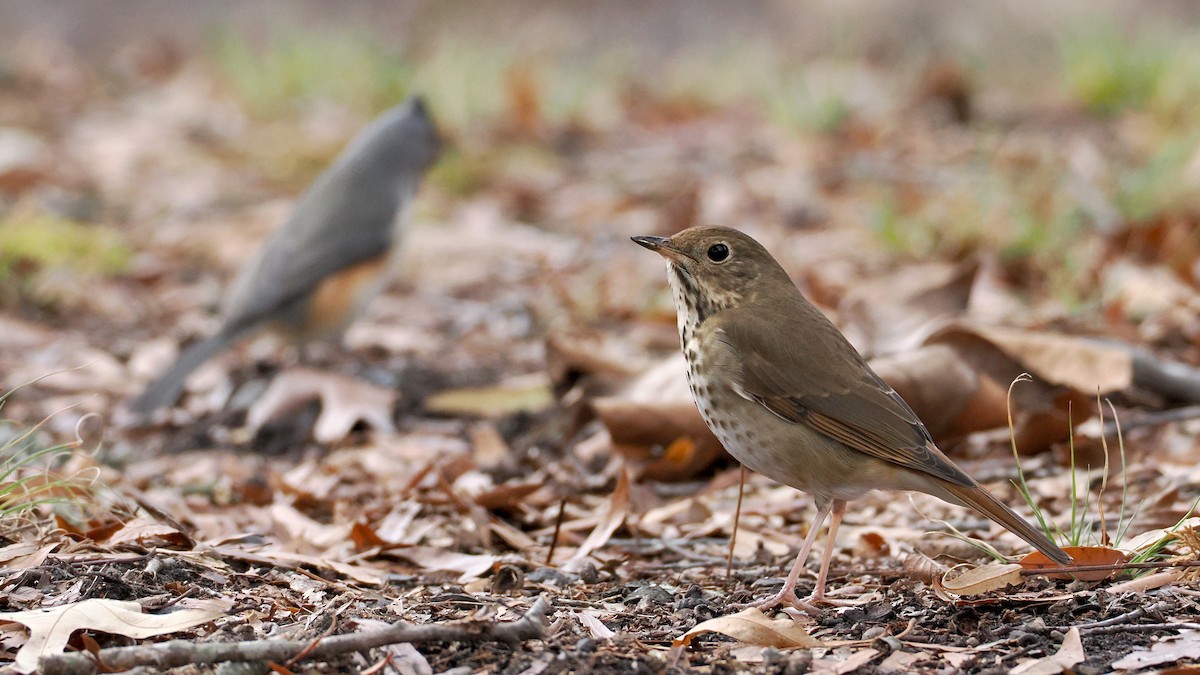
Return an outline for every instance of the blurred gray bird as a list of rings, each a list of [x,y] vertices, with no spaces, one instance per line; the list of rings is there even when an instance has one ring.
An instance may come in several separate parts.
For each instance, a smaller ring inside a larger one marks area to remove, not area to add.
[[[175,403],[189,374],[213,355],[268,325],[300,343],[312,340],[336,340],[383,288],[396,258],[404,218],[425,172],[433,165],[441,149],[442,140],[422,98],[413,97],[383,113],[354,139],[299,199],[290,218],[266,240],[254,258],[241,269],[226,298],[223,325],[216,334],[189,347],[166,373],[153,382],[129,405],[134,412],[145,413]]]

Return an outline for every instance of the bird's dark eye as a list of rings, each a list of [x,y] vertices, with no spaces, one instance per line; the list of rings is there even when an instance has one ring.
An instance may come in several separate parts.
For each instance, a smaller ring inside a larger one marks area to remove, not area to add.
[[[711,261],[719,263],[724,261],[729,257],[730,253],[728,246],[723,243],[718,243],[709,247],[707,251],[707,256]]]

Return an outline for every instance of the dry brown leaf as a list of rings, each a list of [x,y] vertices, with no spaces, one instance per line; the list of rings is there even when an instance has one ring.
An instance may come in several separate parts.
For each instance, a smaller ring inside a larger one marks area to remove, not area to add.
[[[1037,659],[1025,660],[1009,671],[1009,675],[1054,675],[1064,672],[1068,672],[1074,666],[1086,660],[1079,630],[1076,626],[1068,629],[1058,653]]]
[[[486,554],[466,554],[433,547],[414,546],[394,549],[391,553],[408,560],[428,570],[451,571],[462,573],[458,581],[464,582],[482,575],[493,567],[499,559],[498,556]]]
[[[947,591],[956,595],[976,595],[1022,583],[1022,577],[1020,573],[1023,568],[1021,564],[990,564],[971,569],[951,579],[947,579],[948,573],[935,583]]]
[[[707,632],[717,632],[734,638],[751,645],[769,647],[780,649],[793,648],[810,648],[824,646],[822,642],[813,637],[797,622],[791,619],[771,619],[754,606],[733,614],[711,619],[696,625],[673,642],[673,648],[685,648],[695,636]]]
[[[686,364],[681,353],[675,353],[632,382],[618,394],[593,400],[593,407],[608,431],[616,450],[632,464],[638,477],[651,480],[668,481],[687,480],[706,468],[724,453],[723,447],[709,429],[698,411],[686,382]],[[659,458],[653,454],[656,449],[670,446],[680,440],[691,444],[676,446],[674,454]]]
[[[999,349],[1015,361],[1021,369],[1049,383],[1067,387],[1080,392],[1105,394],[1129,388],[1133,380],[1133,359],[1129,350],[1080,337],[1044,332],[1028,331],[963,323],[959,323],[939,331],[926,344],[951,341],[960,336],[970,336],[984,340]]]
[[[41,546],[31,543],[22,542],[0,548],[0,562],[6,570],[32,569],[41,565],[52,551],[59,547],[62,542],[57,542]]]
[[[386,547],[389,544],[377,534],[376,531],[367,524],[362,522],[355,522],[350,531],[350,536],[351,540],[354,544],[355,550],[359,552]]]
[[[254,432],[273,419],[285,415],[314,399],[320,399],[321,409],[313,430],[314,439],[321,443],[333,443],[344,439],[358,422],[362,421],[385,434],[394,432],[392,414],[397,392],[367,382],[332,373],[305,369],[287,370],[278,375],[267,390],[251,407],[247,416],[247,427]]]
[[[946,566],[919,552],[907,554],[902,561],[902,567],[910,578],[927,583],[934,583],[937,578],[943,576],[949,571]]]
[[[860,671],[879,655],[879,650],[868,648],[853,652],[843,659],[828,655],[813,661],[813,668],[814,672],[832,675],[843,675]]]
[[[472,456],[477,467],[481,470],[489,473],[494,472],[512,459],[512,450],[492,423],[484,421],[474,426],[471,430],[471,440]]]
[[[1172,663],[1186,659],[1196,660],[1200,658],[1200,631],[1186,630],[1175,636],[1168,636],[1153,644],[1149,650],[1135,651],[1112,663],[1113,670],[1140,670],[1159,665]]]
[[[838,309],[844,333],[861,353],[871,356],[904,352],[915,348],[942,321],[962,316],[966,310],[979,263],[972,260],[962,264],[933,263],[922,265],[907,265],[894,273],[859,283],[845,296]]]
[[[181,631],[223,617],[233,605],[231,600],[199,600],[185,599],[177,605],[181,609],[163,614],[144,614],[139,603],[106,599],[88,599],[80,602],[49,609],[7,613],[0,613],[0,621],[20,623],[31,631],[28,640],[17,653],[15,664],[19,672],[32,673],[37,669],[39,660],[44,656],[61,654],[75,630],[88,629],[134,638],[146,638]]]
[[[1113,565],[1125,563],[1129,558],[1128,554],[1113,548],[1093,546],[1082,547],[1078,546],[1062,547],[1073,559],[1073,565]],[[1117,575],[1122,570],[1113,569],[1049,574],[1045,575],[1049,579],[1066,580],[1101,581]],[[1020,562],[1021,567],[1028,569],[1041,569],[1059,567],[1038,550],[1026,555]]]
[[[290,568],[298,564],[304,564],[320,569],[328,569],[343,575],[360,583],[371,585],[381,585],[386,581],[387,570],[356,564],[352,564],[294,552],[271,549],[264,549],[249,551],[232,546],[216,546],[212,551],[224,557],[278,567]]]
[[[617,634],[602,623],[598,617],[586,612],[575,612],[574,615],[583,627],[587,629],[592,637],[597,640],[609,641]]]
[[[175,548],[191,548],[193,543],[190,537],[173,527],[150,518],[138,517],[126,523],[109,537],[106,543],[112,546],[127,544],[134,544],[148,548],[166,547]]]
[[[617,482],[612,494],[599,515],[596,526],[570,559],[561,566],[564,571],[573,572],[581,568],[588,555],[595,550],[606,544],[613,534],[624,522],[628,514],[630,505],[630,482],[628,473],[623,467],[618,476]]]
[[[948,345],[936,344],[872,360],[871,367],[905,399],[922,420],[933,436],[939,440],[958,437],[974,431],[995,428],[1004,425],[1007,419],[1007,385],[1001,386],[978,370],[962,353]]]
[[[275,532],[284,535],[285,540],[305,548],[313,547],[323,550],[335,547],[349,539],[352,524],[346,523],[325,524],[311,518],[289,504],[277,503],[270,506],[268,510]]]
[[[541,410],[554,402],[547,377],[539,374],[512,378],[493,386],[455,389],[443,391],[433,395],[425,400],[425,409],[429,412],[451,416],[496,417],[514,413]]]
[[[1106,588],[1107,592],[1112,594],[1131,593],[1142,593],[1178,582],[1184,578],[1186,571],[1179,569],[1161,571],[1116,584]]]

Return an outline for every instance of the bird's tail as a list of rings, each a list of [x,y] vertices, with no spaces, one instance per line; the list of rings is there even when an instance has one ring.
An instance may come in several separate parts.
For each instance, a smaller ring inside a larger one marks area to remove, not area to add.
[[[137,413],[145,414],[167,405],[174,403],[181,393],[187,377],[203,363],[230,344],[237,337],[222,331],[187,348],[169,370],[151,383],[130,405],[130,409]]]
[[[980,512],[1018,536],[1027,542],[1051,560],[1062,565],[1066,565],[1072,562],[1071,557],[1042,532],[1013,511],[984,488],[978,485],[964,486],[938,480],[940,486],[956,499]]]

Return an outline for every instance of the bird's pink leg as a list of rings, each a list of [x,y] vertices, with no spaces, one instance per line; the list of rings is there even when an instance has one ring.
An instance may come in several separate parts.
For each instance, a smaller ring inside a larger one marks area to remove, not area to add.
[[[845,501],[834,500],[820,507],[820,508],[802,545],[792,569],[782,589],[776,594],[756,604],[759,609],[764,610],[780,604],[813,614],[821,612],[814,605],[797,597],[795,590],[797,583],[815,539],[816,534],[831,511],[835,511],[838,522],[845,507]],[[818,592],[814,594],[814,599],[819,601],[823,596],[823,586],[824,580],[823,575],[818,582]],[[823,559],[827,564],[832,548],[832,538],[827,546]],[[825,571],[824,564],[821,572]]]
[[[823,554],[814,592],[806,602],[811,603],[825,602],[825,591],[827,576],[836,539],[836,534],[845,511],[846,505],[845,500],[833,500],[832,505],[832,513],[827,541]]]

